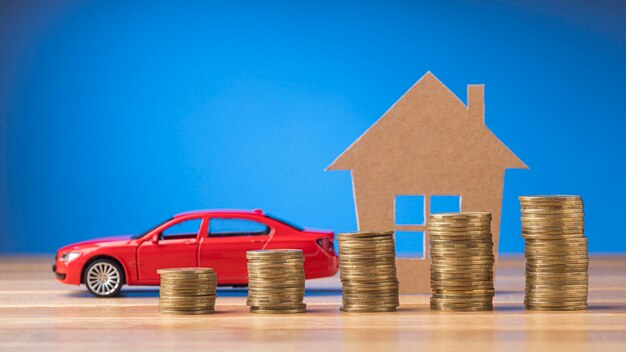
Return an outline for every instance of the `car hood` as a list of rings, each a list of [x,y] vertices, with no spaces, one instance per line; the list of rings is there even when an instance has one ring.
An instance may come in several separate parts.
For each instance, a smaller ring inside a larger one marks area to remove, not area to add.
[[[99,238],[80,242],[74,243],[64,247],[58,251],[71,250],[77,250],[94,247],[106,247],[111,246],[122,245],[128,243],[131,239],[132,235],[123,235],[119,236],[115,236]]]

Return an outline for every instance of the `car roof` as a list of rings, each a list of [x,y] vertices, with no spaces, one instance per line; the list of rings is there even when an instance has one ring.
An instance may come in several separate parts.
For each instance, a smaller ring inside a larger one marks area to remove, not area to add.
[[[264,215],[263,211],[260,209],[249,210],[227,209],[205,209],[203,210],[197,210],[182,212],[174,215],[174,218],[176,218],[188,215],[239,215],[243,214],[254,215]]]

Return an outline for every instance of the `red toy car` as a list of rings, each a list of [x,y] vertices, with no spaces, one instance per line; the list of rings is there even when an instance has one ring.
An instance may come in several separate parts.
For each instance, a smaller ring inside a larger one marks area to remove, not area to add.
[[[61,248],[57,253],[53,269],[58,280],[64,283],[78,285],[84,282],[90,292],[99,297],[111,297],[119,294],[123,285],[159,285],[159,276],[156,271],[160,268],[187,267],[211,267],[218,273],[218,286],[247,286],[247,266],[246,251],[265,249],[302,249],[305,257],[305,274],[307,279],[331,276],[337,272],[337,257],[333,246],[334,232],[303,229],[258,210],[250,211],[222,210],[205,210],[181,213],[140,235],[104,238],[74,244]]]

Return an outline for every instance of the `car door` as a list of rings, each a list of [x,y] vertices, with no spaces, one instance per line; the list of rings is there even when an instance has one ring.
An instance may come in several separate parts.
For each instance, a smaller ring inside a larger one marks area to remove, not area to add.
[[[138,247],[137,255],[138,271],[138,277],[140,282],[146,284],[158,284],[160,280],[156,270],[163,268],[190,267],[198,267],[198,239],[201,234],[206,234],[206,219],[199,217],[191,217],[187,217],[175,218],[165,223],[154,230],[152,236]]]
[[[247,266],[246,251],[263,249],[273,235],[275,229],[261,219],[243,216],[239,217],[223,217],[211,217],[209,221],[207,235],[200,238],[199,249],[199,266],[210,267],[216,271],[219,284],[247,284]]]

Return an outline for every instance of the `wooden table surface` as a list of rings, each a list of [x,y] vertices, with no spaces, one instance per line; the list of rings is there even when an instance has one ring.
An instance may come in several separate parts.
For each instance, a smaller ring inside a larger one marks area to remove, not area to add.
[[[433,350],[494,351],[498,350],[559,351],[626,351],[626,256],[591,256],[589,310],[573,312],[527,312],[522,305],[524,282],[523,257],[504,257],[499,260],[496,282],[496,310],[491,312],[459,313],[430,312],[427,295],[402,295],[400,310],[394,313],[352,314],[340,312],[341,292],[338,277],[307,281],[307,313],[294,315],[258,315],[247,312],[246,290],[218,289],[217,314],[200,316],[166,316],[157,314],[158,288],[128,288],[120,298],[100,299],[90,296],[83,287],[68,286],[58,283],[50,270],[51,257],[0,257],[0,350],[77,350],[84,351],[120,349],[137,351],[173,350],[177,349],[211,351],[221,350],[316,351],[339,350],[346,351]]]

